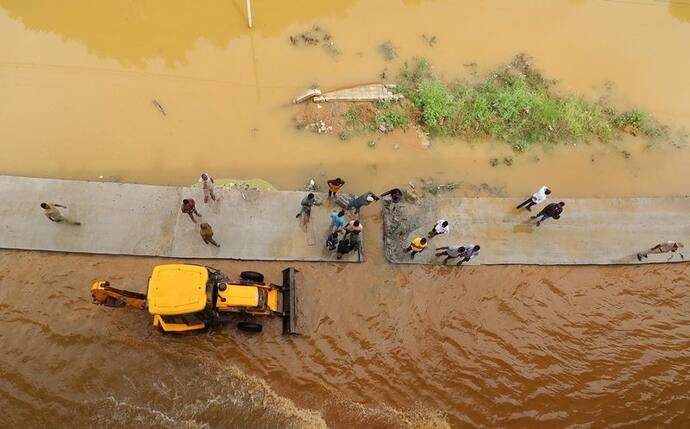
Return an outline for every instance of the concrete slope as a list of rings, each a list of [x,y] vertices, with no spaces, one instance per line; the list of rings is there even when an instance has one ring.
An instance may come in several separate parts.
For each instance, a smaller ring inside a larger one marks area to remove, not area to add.
[[[141,185],[0,176],[0,200],[6,202],[0,206],[0,248],[103,254],[156,256],[178,258],[203,258],[298,261],[333,261],[337,259],[324,248],[329,222],[329,207],[315,207],[309,228],[305,228],[295,217],[305,192],[216,191],[220,201],[207,205],[203,203],[202,190],[195,188]],[[219,248],[204,244],[200,236],[198,224],[194,224],[187,215],[179,212],[182,198],[194,198],[202,217],[201,221],[212,225]],[[81,222],[81,226],[49,222],[39,206],[41,202],[55,202],[69,207],[61,210],[65,216]],[[347,262],[357,261],[356,254],[350,254],[341,260]]]
[[[480,244],[481,256],[474,259],[468,264],[522,264],[545,265],[606,264],[638,264],[635,254],[663,241],[677,241],[690,242],[690,197],[667,198],[562,198],[566,205],[560,220],[547,219],[539,228],[528,218],[546,205],[533,206],[532,212],[514,209],[523,200],[508,198],[461,198],[441,197],[428,198],[416,205],[402,204],[392,212],[388,206],[384,207],[385,249],[387,260],[397,263],[438,264],[442,261],[434,256],[434,248],[454,244]],[[451,232],[431,239],[429,248],[411,260],[404,250],[415,236],[425,237],[438,219],[449,220]],[[670,255],[649,255],[642,263],[666,262]],[[682,250],[690,260],[690,249],[686,247]],[[675,255],[671,262],[681,262],[680,255]],[[547,202],[556,202],[560,199],[551,199]]]

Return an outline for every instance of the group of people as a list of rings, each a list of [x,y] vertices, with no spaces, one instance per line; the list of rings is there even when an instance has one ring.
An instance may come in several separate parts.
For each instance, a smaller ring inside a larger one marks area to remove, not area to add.
[[[202,173],[199,178],[199,182],[202,189],[204,203],[207,204],[211,201],[217,201],[215,193],[215,183],[213,178],[207,173]],[[182,199],[181,212],[188,215],[192,221],[192,222],[197,223],[195,217],[200,218],[203,216],[197,211],[195,199],[190,198]],[[200,229],[200,235],[204,243],[217,247],[221,246],[213,239],[214,233],[210,223],[204,222],[199,225]]]
[[[452,259],[458,261],[456,265],[460,265],[480,255],[480,246],[473,243],[466,243],[468,244],[443,246],[435,248],[435,256],[440,257],[445,256],[442,264],[446,264]],[[428,233],[426,237],[417,237],[413,239],[405,250],[405,252],[410,254],[410,259],[414,259],[415,256],[427,249],[431,239],[438,236],[449,233],[450,229],[449,222],[444,219],[439,219]]]
[[[342,203],[343,209],[331,211],[329,215],[331,219],[326,244],[327,249],[335,252],[338,260],[351,251],[360,250],[363,227],[359,219],[346,220],[346,211],[358,215],[362,208],[386,196],[390,197],[391,210],[396,211],[396,205],[402,201],[404,194],[400,189],[394,188],[386,192],[382,193],[380,197],[369,191]],[[445,257],[442,264],[446,264],[451,260],[458,260],[457,266],[480,255],[480,246],[472,243],[436,247],[435,257]],[[440,235],[447,234],[450,230],[449,222],[441,218],[431,229],[426,237],[415,237],[404,251],[410,254],[411,259],[428,248],[430,240]],[[40,204],[44,214],[51,222],[80,226],[80,222],[63,215],[59,209],[68,207],[60,204],[44,202]],[[671,253],[670,260],[676,252],[684,259],[684,255],[678,251],[685,246],[682,242],[668,241],[660,243],[649,249],[636,255],[639,262],[650,254]],[[530,221],[537,218],[536,227],[549,218],[559,220],[566,204],[561,201],[548,204],[535,215],[530,217]],[[313,193],[309,193],[302,199],[300,212],[295,216],[308,223],[310,219],[312,207],[322,205],[320,199]],[[537,192],[516,207],[516,209],[525,209],[531,212],[534,206],[543,203],[552,192],[547,186],[542,186]],[[204,203],[217,200],[214,180],[207,172],[200,175],[199,181],[203,194]],[[188,215],[194,223],[203,216],[197,211],[195,200],[191,198],[183,198],[180,212]],[[200,226],[200,235],[205,244],[221,247],[213,238],[214,233],[210,224],[203,222]],[[340,178],[327,180],[329,199],[337,199],[339,191],[346,182]]]

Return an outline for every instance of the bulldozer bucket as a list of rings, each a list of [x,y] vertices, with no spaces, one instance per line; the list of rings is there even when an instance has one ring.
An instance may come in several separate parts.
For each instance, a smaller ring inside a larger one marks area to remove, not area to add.
[[[283,270],[283,286],[282,290],[283,308],[283,334],[298,334],[296,327],[296,276],[297,270],[291,267]]]

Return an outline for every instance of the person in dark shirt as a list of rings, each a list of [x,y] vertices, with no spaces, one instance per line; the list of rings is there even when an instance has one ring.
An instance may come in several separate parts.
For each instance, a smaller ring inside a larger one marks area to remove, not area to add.
[[[565,205],[562,201],[558,203],[552,203],[548,205],[543,209],[535,216],[531,216],[530,219],[535,219],[539,217],[542,218],[537,221],[536,225],[540,226],[541,222],[549,218],[559,219]]]
[[[195,223],[196,223],[194,216],[195,213],[199,218],[203,215],[200,215],[197,211],[195,207],[195,201],[192,199],[183,199],[181,209],[182,213],[184,213],[188,214],[191,220]]]
[[[353,250],[353,246],[348,238],[344,238],[339,241],[339,242],[337,246],[337,250],[336,255],[337,259],[342,259],[342,256],[348,253],[352,250]]]
[[[346,207],[349,210],[354,210],[355,214],[359,214],[360,209],[364,206],[368,205],[375,201],[379,200],[379,197],[374,194],[370,192],[366,192],[368,193],[363,194],[358,197],[353,199]]]
[[[396,204],[400,202],[402,200],[403,194],[401,190],[397,188],[394,188],[390,190],[381,194],[380,197],[390,196],[392,203]]]

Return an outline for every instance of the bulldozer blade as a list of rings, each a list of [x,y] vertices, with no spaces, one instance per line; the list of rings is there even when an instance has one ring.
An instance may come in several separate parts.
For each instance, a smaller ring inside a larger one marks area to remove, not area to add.
[[[291,267],[283,270],[283,286],[282,290],[283,314],[283,334],[298,334],[296,324],[296,276],[297,270]]]

